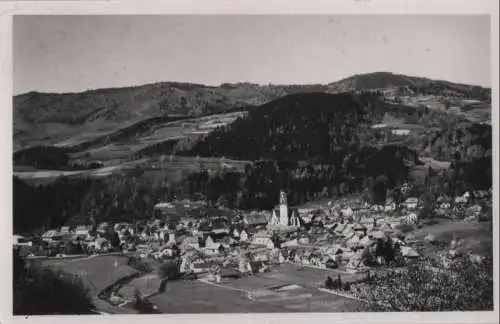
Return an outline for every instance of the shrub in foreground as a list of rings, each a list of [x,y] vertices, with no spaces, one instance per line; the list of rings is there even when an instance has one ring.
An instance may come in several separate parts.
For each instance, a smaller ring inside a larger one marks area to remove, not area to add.
[[[94,306],[87,290],[79,279],[71,275],[48,268],[40,267],[32,267],[23,274],[22,279],[14,281],[14,307],[13,311],[14,315],[51,315],[62,314],[69,315],[92,314]]]
[[[434,261],[429,259],[413,264],[403,270],[394,270],[383,276],[378,276],[372,279],[366,289],[364,289],[360,297],[369,301],[370,311],[403,311],[407,312],[418,311],[484,311],[493,309],[493,272],[492,259],[488,258],[479,264],[473,264],[468,258],[464,257],[452,262],[449,267],[445,268]]]

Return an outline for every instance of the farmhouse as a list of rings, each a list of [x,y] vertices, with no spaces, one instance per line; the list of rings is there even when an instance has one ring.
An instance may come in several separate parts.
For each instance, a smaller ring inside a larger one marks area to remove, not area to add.
[[[391,131],[393,135],[402,136],[407,136],[412,132],[408,129],[394,129]]]
[[[89,236],[91,231],[92,227],[91,225],[80,225],[75,228],[75,234],[77,237],[86,238]]]
[[[417,209],[418,205],[418,198],[413,197],[409,197],[411,198],[406,199],[405,204],[406,208],[410,210],[414,210]]]
[[[264,246],[269,249],[273,249],[274,248],[274,244],[272,240],[271,241],[271,237],[266,231],[262,231],[255,234],[252,239],[252,245],[263,246]]]

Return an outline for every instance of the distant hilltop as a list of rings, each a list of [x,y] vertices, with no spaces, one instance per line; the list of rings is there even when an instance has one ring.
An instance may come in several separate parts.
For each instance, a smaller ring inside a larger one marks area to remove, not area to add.
[[[56,142],[74,136],[76,131],[80,134],[107,133],[115,131],[119,128],[151,118],[178,115],[194,117],[237,110],[250,109],[291,94],[318,92],[334,93],[374,89],[392,89],[394,95],[423,95],[433,94],[485,101],[491,101],[491,89],[474,86],[383,72],[377,72],[352,76],[339,81],[327,84],[289,85],[263,85],[247,83],[222,84],[218,86],[175,82],[164,82],[131,87],[90,90],[85,92],[64,94],[31,92],[14,97],[14,143],[15,149],[26,147],[28,142],[44,138],[51,142]]]

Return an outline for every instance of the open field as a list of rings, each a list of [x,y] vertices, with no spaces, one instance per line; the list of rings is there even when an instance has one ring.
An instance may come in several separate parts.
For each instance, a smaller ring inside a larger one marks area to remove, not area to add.
[[[71,275],[75,275],[81,279],[84,285],[88,287],[90,295],[97,310],[103,312],[111,314],[133,314],[137,312],[131,309],[115,307],[108,303],[98,298],[98,294],[106,288],[110,286],[120,279],[138,272],[136,270],[128,266],[126,258],[117,256],[94,256],[80,259],[66,260],[58,260],[54,259],[42,260],[37,260],[33,262],[56,269],[61,270]]]
[[[153,179],[163,179],[168,176],[181,178],[190,172],[198,171],[203,168],[207,170],[219,170],[222,168],[239,172],[243,172],[246,165],[252,162],[225,159],[221,158],[203,158],[180,156],[164,156],[154,160],[143,159],[130,162],[125,162],[115,165],[107,166],[99,169],[89,170],[70,171],[48,170],[38,170],[31,168],[15,168],[14,175],[30,184],[36,185],[52,183],[62,176],[102,177],[118,173],[131,171],[139,169],[143,171],[142,176]]]
[[[118,158],[123,158],[131,156],[138,151],[151,145],[157,144],[169,140],[177,140],[187,138],[199,132],[206,133],[211,131],[218,127],[222,127],[245,115],[245,112],[234,112],[236,113],[219,114],[194,118],[185,118],[173,121],[164,121],[152,122],[148,127],[131,124],[124,127],[118,128],[113,132],[105,134],[98,132],[93,136],[87,134],[85,138],[81,138],[81,135],[77,135],[73,138],[67,139],[63,142],[56,143],[56,146],[68,146],[80,145],[88,141],[92,141],[89,148],[73,155],[75,158],[84,156],[89,159],[94,160],[110,160]]]
[[[325,280],[327,275],[335,276],[327,271],[313,269],[299,269],[296,265],[285,264],[269,273],[265,273],[239,279],[223,279],[221,283],[215,283],[202,281],[174,282],[167,284],[166,292],[152,297],[152,301],[164,313],[199,313],[206,312],[210,313],[219,312],[227,313],[244,312],[338,312],[359,310],[364,304],[351,299],[322,292],[317,289]]]
[[[137,272],[137,271],[127,265],[127,258],[118,256],[95,256],[81,259],[69,260],[44,260],[40,261],[42,265],[46,265],[79,276],[83,281],[91,289],[91,294],[96,295],[119,279]]]
[[[419,157],[419,160],[424,164],[420,165],[414,165],[411,170],[410,174],[413,179],[418,182],[423,183],[428,172],[428,166],[435,171],[440,171],[449,169],[451,162],[447,161],[439,161],[429,157]]]

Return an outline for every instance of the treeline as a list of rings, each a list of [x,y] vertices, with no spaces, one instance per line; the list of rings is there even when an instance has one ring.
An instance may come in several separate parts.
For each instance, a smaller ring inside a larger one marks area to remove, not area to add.
[[[421,139],[420,150],[428,152],[431,156],[437,160],[446,161],[461,161],[472,162],[473,160],[482,158],[487,156],[491,156],[492,152],[492,126],[483,124],[468,124],[455,127],[442,127],[438,130]]]
[[[418,94],[429,95],[435,95],[440,96],[447,95],[456,96],[458,95],[464,98],[477,100],[484,101],[491,103],[491,89],[487,88],[483,88],[479,86],[475,86],[461,85],[444,82],[432,82],[415,85],[408,86],[409,89]]]
[[[78,214],[81,209],[82,199],[86,194],[92,185],[94,180],[79,178],[78,179],[60,178],[54,183],[49,185],[33,187],[27,184],[22,180],[13,176],[13,222],[14,232],[19,233],[24,233],[44,227],[49,228],[59,227],[70,218]]]
[[[45,146],[37,146],[15,152],[13,155],[13,163],[16,165],[31,166],[40,169],[71,170],[77,170],[94,169],[102,167],[102,164],[98,162],[80,163],[71,160],[68,154],[71,151],[65,148]]]
[[[116,175],[100,179],[93,179],[81,177],[70,178],[62,177],[52,184],[33,187],[15,176],[13,180],[13,209],[14,233],[29,233],[34,230],[42,229],[57,228],[69,223],[76,225],[80,222],[86,224],[112,220],[123,221],[133,221],[152,217],[154,204],[166,198],[173,198],[169,194],[172,190],[164,184],[156,186],[150,181],[139,174],[135,175],[130,174],[125,176]]]
[[[408,164],[415,163],[416,156],[414,152],[404,147],[392,146],[386,146],[379,149],[370,147],[365,147],[358,151],[339,150],[335,158],[328,161],[311,163],[307,162],[285,161],[259,161],[248,167],[243,174],[234,172],[218,172],[211,175],[207,170],[191,174],[183,185],[175,189],[175,193],[179,195],[202,192],[210,202],[223,204],[237,209],[270,209],[276,204],[279,191],[283,189],[288,192],[289,203],[294,205],[328,196],[339,196],[354,193],[361,193],[367,187],[384,191],[383,195],[374,196],[377,200],[385,199],[385,191],[406,179],[409,171]]]
[[[471,124],[453,128],[443,128],[436,132],[426,137],[422,138],[421,149],[428,153],[432,157],[437,160],[444,161],[451,161],[450,171],[453,184],[454,187],[465,189],[486,190],[492,187],[493,164],[492,153],[492,129],[490,125],[478,124]]]

